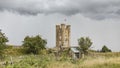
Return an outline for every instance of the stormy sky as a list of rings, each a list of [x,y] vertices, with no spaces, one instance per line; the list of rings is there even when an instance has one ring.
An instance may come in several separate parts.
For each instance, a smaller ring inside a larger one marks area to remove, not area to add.
[[[78,45],[77,43],[78,38],[83,37],[90,37],[93,43],[92,47],[91,48],[96,50],[101,49],[103,45],[105,45],[113,51],[120,51],[120,27],[120,0],[0,0],[0,29],[5,33],[9,40],[9,43],[7,44],[21,45],[23,40],[25,36],[29,35],[30,36],[34,36],[39,34],[48,41],[47,47],[55,47],[55,25],[63,23],[72,25],[71,26],[71,45]],[[65,23],[64,19],[68,20]]]

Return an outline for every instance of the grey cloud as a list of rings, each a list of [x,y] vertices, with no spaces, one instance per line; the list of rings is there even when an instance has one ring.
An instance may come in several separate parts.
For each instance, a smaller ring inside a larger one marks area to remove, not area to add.
[[[2,11],[7,10],[9,11],[18,13],[28,15],[36,15],[41,13],[46,14],[51,14],[56,13],[63,14],[68,16],[77,14],[79,13],[84,16],[92,19],[96,19],[99,20],[107,18],[119,18],[120,12],[120,1],[118,0],[24,0],[26,1],[22,0],[2,0],[2,1],[0,0],[0,10]]]

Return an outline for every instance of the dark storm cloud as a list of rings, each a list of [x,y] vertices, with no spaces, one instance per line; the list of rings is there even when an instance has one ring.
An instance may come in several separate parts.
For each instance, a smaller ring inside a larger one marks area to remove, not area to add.
[[[2,11],[7,10],[11,12],[14,12],[27,15],[36,15],[41,13],[46,14],[51,14],[56,13],[63,14],[68,16],[77,14],[79,13],[84,16],[90,18],[95,19],[99,19],[99,20],[107,18],[119,18],[120,16],[120,1],[118,0],[0,0],[0,10]]]

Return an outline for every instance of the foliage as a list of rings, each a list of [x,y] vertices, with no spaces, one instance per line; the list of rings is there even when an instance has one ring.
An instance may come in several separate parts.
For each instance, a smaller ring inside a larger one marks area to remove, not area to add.
[[[60,57],[61,55],[60,61],[65,61],[70,58],[70,49],[67,49],[62,51]]]
[[[4,65],[1,66],[3,67],[0,67],[1,68],[3,68],[5,65],[5,68],[46,68],[47,66],[48,63],[49,65],[51,59],[47,58],[50,57],[51,58],[51,55],[42,55],[44,56],[38,55],[34,55],[30,54],[32,55],[25,55],[18,57],[11,57],[15,59],[12,60],[13,62],[13,64],[11,64],[11,60],[10,59],[7,59]]]
[[[12,65],[11,62],[10,56],[7,57],[4,61],[0,61],[0,68],[119,68],[120,66],[120,52],[117,52],[113,53],[115,52],[101,53],[97,52],[93,52],[91,53],[95,55],[91,55],[87,56],[85,54],[85,58],[83,58],[79,60],[75,61],[67,58],[68,59],[64,59],[63,57],[62,61],[60,61],[56,60],[54,55],[53,54],[39,55],[35,55],[33,54],[29,55],[13,56],[11,57],[15,59],[11,60],[14,62],[13,63]],[[4,64],[1,64],[2,63]]]
[[[108,47],[104,45],[101,50],[101,52],[111,52],[111,51]]]
[[[47,42],[44,38],[43,40],[38,34],[37,36],[33,37],[26,36],[24,39],[23,43],[23,47],[26,48],[26,52],[29,53],[38,54],[40,50],[46,49],[45,48],[45,44],[46,46]]]
[[[48,50],[47,48],[47,53],[49,54],[53,53],[53,49],[49,48]]]
[[[84,54],[88,52],[86,51],[91,47],[92,43],[90,38],[88,37],[80,37],[82,38],[78,39],[78,43],[80,47],[80,48]]]
[[[8,42],[8,38],[6,37],[4,33],[1,32],[1,29],[0,32],[0,59],[2,57],[3,51],[4,50],[6,46],[6,42]]]

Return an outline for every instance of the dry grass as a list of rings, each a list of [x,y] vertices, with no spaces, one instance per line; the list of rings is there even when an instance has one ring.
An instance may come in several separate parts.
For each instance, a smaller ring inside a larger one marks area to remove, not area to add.
[[[83,58],[79,60],[75,61],[74,61],[70,59],[69,58],[57,61],[58,60],[56,60],[54,55],[49,55],[47,54],[43,56],[41,55],[33,56],[35,55],[22,55],[22,57],[18,56],[13,56],[14,60],[13,58],[13,62],[16,62],[12,65],[9,65],[5,67],[8,68],[120,68],[120,52],[104,53],[90,52],[88,56],[86,56]],[[9,57],[5,59],[4,62],[9,61],[10,59]]]
[[[84,61],[74,64],[70,62],[53,62],[50,64],[46,66],[49,68],[105,68],[103,67],[107,68],[119,68],[120,64],[120,57],[115,57],[117,58],[113,57],[115,58],[109,58],[107,59],[105,58],[100,57],[95,59],[93,58],[84,60]],[[119,65],[119,66],[118,67],[118,65]],[[114,67],[114,66],[115,66],[116,67]]]
[[[79,60],[74,64],[70,62],[66,61],[62,62],[53,62],[47,66],[49,67],[47,68],[119,68],[120,66],[120,53],[94,53],[94,54],[93,56],[93,52],[91,55]]]
[[[120,64],[120,57],[113,57],[109,58],[103,57],[97,57],[99,58],[94,58],[88,59],[84,61],[83,62],[80,66],[79,64],[80,67],[91,68],[93,68],[96,64],[96,66],[99,65],[109,65],[113,64],[111,65],[116,64]]]

